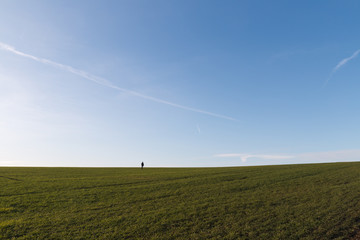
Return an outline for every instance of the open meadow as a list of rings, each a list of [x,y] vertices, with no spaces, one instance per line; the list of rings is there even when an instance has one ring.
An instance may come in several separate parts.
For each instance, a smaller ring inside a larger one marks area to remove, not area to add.
[[[215,168],[127,168],[16,168],[0,167],[0,239],[7,239],[346,239],[353,238],[360,228],[360,163],[334,163],[324,164]]]

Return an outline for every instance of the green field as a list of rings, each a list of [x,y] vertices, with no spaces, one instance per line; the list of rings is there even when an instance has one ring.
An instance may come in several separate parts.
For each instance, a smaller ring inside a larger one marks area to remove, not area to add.
[[[0,239],[7,239],[350,239],[360,231],[360,163],[334,163],[324,164],[221,168],[147,168],[143,169],[125,168],[0,168]]]

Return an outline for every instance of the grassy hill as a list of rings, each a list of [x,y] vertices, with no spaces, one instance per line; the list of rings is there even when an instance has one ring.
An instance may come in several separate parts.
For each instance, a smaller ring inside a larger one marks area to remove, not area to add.
[[[360,230],[360,163],[334,163],[325,164],[248,167],[220,168],[146,168],[142,170],[133,168],[0,168],[0,239],[184,239],[349,239]]]

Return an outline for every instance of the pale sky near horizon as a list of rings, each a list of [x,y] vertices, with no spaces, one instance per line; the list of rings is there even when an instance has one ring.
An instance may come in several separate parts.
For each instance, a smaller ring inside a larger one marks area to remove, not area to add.
[[[2,0],[0,5],[0,166],[39,166],[138,167],[143,160],[148,167],[191,167],[234,166],[351,161],[360,161],[360,115],[359,110],[360,64],[359,1],[167,1],[129,1],[48,1]]]

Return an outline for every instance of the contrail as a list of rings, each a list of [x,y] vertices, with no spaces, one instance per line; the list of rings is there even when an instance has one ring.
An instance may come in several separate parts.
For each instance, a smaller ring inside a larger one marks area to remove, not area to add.
[[[359,49],[353,53],[350,57],[346,58],[345,58],[338,63],[333,69],[328,78],[325,82],[323,86],[324,87],[326,86],[329,81],[335,73],[336,72],[343,66],[348,62],[353,59],[357,57],[360,53],[360,49]]]
[[[55,67],[62,70],[69,72],[94,82],[100,85],[117,90],[123,92],[145,99],[155,102],[167,105],[185,110],[203,114],[219,118],[235,121],[237,121],[237,119],[223,115],[206,111],[199,109],[193,108],[171,102],[158,98],[142,94],[138,92],[116,86],[112,82],[108,80],[91,74],[82,70],[77,69],[67,65],[62,64],[46,59],[37,57],[17,50],[13,47],[4,43],[0,42],[0,49],[16,54],[16,55],[31,59],[38,62]]]

